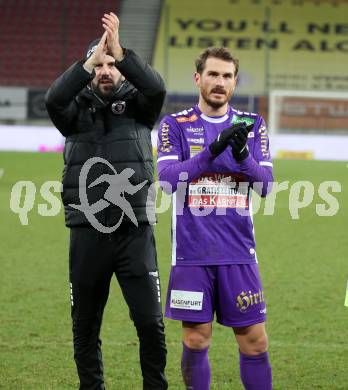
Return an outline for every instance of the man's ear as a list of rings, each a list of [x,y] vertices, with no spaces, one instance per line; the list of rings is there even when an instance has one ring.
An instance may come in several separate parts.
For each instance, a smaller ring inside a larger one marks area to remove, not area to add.
[[[197,72],[195,72],[194,75],[194,80],[196,85],[199,86],[200,84],[200,79],[201,75]]]

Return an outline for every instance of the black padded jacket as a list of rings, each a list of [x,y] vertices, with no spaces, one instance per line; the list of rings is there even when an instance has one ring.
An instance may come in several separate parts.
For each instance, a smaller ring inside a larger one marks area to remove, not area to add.
[[[66,139],[64,151],[64,160],[62,198],[65,210],[65,223],[69,227],[90,225],[90,219],[86,217],[84,206],[74,207],[81,204],[81,194],[85,194],[89,200],[87,208],[102,226],[114,226],[121,220],[129,223],[132,212],[125,210],[125,204],[131,207],[138,223],[155,223],[153,191],[148,191],[154,187],[152,146],[150,133],[160,113],[165,97],[165,87],[161,76],[131,50],[125,49],[124,59],[120,62],[116,62],[116,67],[126,79],[121,88],[108,103],[101,102],[88,86],[95,75],[94,70],[91,75],[83,67],[84,61],[76,62],[56,80],[46,93],[45,101],[48,112],[54,124]],[[126,201],[119,203],[103,197],[111,185],[117,186],[111,191]],[[80,180],[81,170],[88,159],[91,166],[85,165],[83,172],[88,172],[86,182]],[[117,115],[110,109],[113,102],[119,102]],[[146,181],[145,185],[134,193],[133,188]],[[116,175],[124,172],[121,181]],[[100,177],[106,181],[100,179],[91,186],[89,185]]]

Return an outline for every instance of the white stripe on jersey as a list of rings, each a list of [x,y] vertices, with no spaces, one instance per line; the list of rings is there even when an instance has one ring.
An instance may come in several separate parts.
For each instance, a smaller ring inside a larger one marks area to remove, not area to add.
[[[251,220],[252,228],[253,226],[252,231],[253,235],[255,244],[256,244],[255,230],[254,226],[253,211],[252,195],[252,191],[249,191],[249,215]],[[255,258],[257,264],[258,262],[256,251],[255,252]]]
[[[273,163],[271,162],[264,161],[260,161],[259,164],[261,166],[269,166],[273,167]]]
[[[161,161],[170,160],[177,160],[179,159],[177,155],[170,155],[168,156],[163,156],[157,159],[157,163]]]
[[[173,193],[172,198],[173,203],[172,204],[172,266],[175,266],[176,264],[176,216],[176,193],[177,192]]]

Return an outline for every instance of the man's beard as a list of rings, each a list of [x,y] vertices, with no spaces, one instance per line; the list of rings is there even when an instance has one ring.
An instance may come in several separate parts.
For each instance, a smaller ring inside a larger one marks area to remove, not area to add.
[[[100,97],[108,99],[112,97],[115,93],[117,89],[115,85],[111,79],[107,78],[101,78],[95,86],[94,84],[94,90]],[[110,84],[106,84],[102,85],[102,83],[106,81],[106,80],[110,82]]]
[[[93,80],[92,84],[93,90],[100,98],[107,99],[107,100],[113,97],[118,91],[119,90],[122,83],[122,78],[119,79],[116,84],[115,84],[111,78],[107,77],[102,77],[96,84]],[[102,85],[104,81],[108,81],[111,83]]]
[[[213,88],[209,93],[206,88],[202,87],[201,90],[201,95],[203,99],[208,105],[214,109],[218,109],[225,105],[230,99],[232,95],[232,89],[227,95],[225,90],[220,88]],[[225,99],[224,99],[220,101],[212,100],[209,96],[210,94],[215,92],[216,93],[220,93],[225,95]]]

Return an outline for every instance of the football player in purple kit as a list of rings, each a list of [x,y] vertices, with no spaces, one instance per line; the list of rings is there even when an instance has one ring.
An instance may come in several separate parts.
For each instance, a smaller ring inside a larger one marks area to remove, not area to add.
[[[208,48],[196,60],[195,82],[199,90],[199,100],[197,105],[180,113],[165,116],[160,124],[158,135],[158,174],[165,191],[173,193],[172,248],[172,266],[166,302],[166,317],[182,321],[183,349],[181,367],[184,382],[187,389],[206,390],[210,388],[210,370],[208,351],[212,336],[212,322],[215,314],[218,323],[232,328],[239,346],[241,380],[246,390],[272,390],[272,376],[267,349],[268,341],[265,326],[265,301],[257,264],[251,205],[251,191],[256,191],[264,198],[270,190],[273,180],[271,159],[265,122],[260,115],[238,111],[228,104],[236,86],[239,63],[227,48]]]

